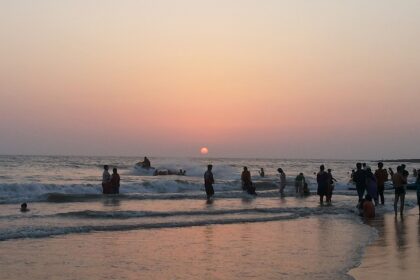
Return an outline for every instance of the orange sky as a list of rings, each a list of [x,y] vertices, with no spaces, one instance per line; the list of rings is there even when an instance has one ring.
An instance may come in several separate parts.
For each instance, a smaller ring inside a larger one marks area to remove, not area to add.
[[[169,1],[42,1],[1,1],[0,6],[0,98],[0,127],[2,134],[0,154],[55,154],[193,156],[198,155],[200,146],[209,146],[210,156],[316,158],[375,158],[420,156],[419,140],[420,62],[420,22],[418,1],[240,1]]]

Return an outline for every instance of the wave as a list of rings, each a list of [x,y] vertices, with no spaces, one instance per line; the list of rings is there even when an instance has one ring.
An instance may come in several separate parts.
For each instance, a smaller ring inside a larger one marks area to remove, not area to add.
[[[97,211],[89,210],[70,212],[54,214],[57,216],[64,217],[99,219],[124,219],[150,217],[164,217],[187,216],[216,216],[232,214],[274,214],[293,213],[301,217],[309,215],[328,214],[347,214],[352,211],[347,208],[321,207],[314,208],[312,207],[290,207],[284,208],[257,208],[235,209],[206,210],[192,211],[176,211],[166,212],[144,211]]]
[[[102,195],[102,187],[98,184],[55,184],[25,183],[21,184],[15,183],[0,184],[0,204],[6,204],[28,202],[79,202],[102,199],[114,195]],[[135,183],[127,183],[121,185],[119,199],[203,199],[204,187],[201,181],[193,180],[186,178],[169,178],[167,179],[161,179],[141,180]],[[216,197],[223,198],[239,198],[244,197],[239,181],[219,180],[214,186]],[[262,197],[271,197],[278,196],[278,186],[276,182],[271,180],[266,179],[264,180],[254,181],[258,195]],[[354,185],[338,182],[335,187],[335,194],[351,195],[355,195]],[[290,184],[285,189],[287,195],[294,195],[294,186]],[[316,193],[316,184],[310,182],[309,187],[312,193]],[[387,187],[389,190],[392,186]]]

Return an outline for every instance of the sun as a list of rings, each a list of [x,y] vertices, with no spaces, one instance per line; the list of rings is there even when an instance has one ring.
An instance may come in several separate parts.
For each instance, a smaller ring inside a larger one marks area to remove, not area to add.
[[[209,151],[207,147],[203,147],[200,149],[200,153],[203,155],[209,154],[208,153]]]

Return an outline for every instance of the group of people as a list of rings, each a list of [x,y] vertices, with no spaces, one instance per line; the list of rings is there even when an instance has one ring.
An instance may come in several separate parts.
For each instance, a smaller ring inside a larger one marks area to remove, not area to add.
[[[257,195],[256,188],[253,183],[251,178],[251,174],[247,166],[244,166],[241,175],[242,190],[252,195]],[[214,177],[212,171],[213,166],[210,164],[204,174],[204,182],[207,199],[209,201],[214,194],[214,190],[213,186],[214,182]],[[300,173],[295,180],[295,189],[297,194],[304,195],[309,195],[310,193],[309,188],[303,173]],[[282,196],[284,196],[284,190],[287,184],[286,179],[286,175],[282,168],[277,169],[280,178],[279,191]],[[265,173],[262,167],[259,172],[260,176],[264,178]]]
[[[326,198],[326,203],[330,205],[333,193],[334,188],[334,184],[337,180],[333,177],[331,168],[330,170],[329,168],[326,173],[325,168],[325,166],[321,164],[319,172],[317,174],[317,185],[318,183],[317,194],[319,195],[320,199],[320,204],[323,205],[324,203],[324,195]]]
[[[400,205],[400,215],[403,215],[407,181],[409,174],[404,164],[397,167],[395,174],[392,169],[384,169],[382,162],[379,162],[374,173],[366,164],[356,163],[356,170],[352,170],[351,179],[355,184],[358,197],[358,205],[361,215],[372,218],[375,214],[375,205],[386,203],[384,197],[385,182],[391,179],[395,190],[394,209],[396,216],[398,212],[398,202]],[[319,172],[315,176],[318,184],[317,191],[320,200],[320,204],[324,205],[324,196],[326,204],[331,204],[334,187],[334,185],[337,180],[333,177],[331,168],[325,171],[325,166],[321,164]],[[116,168],[112,168],[114,173],[110,174],[108,165],[104,165],[104,169],[102,179],[103,194],[118,194],[120,186],[120,177]],[[241,175],[242,189],[252,195],[257,195],[256,190],[251,178],[251,173],[245,165]],[[204,175],[204,182],[207,198],[209,201],[214,194],[214,177],[212,171],[213,166],[208,164],[207,169]],[[295,179],[295,190],[298,195],[306,195],[310,194],[309,188],[303,173],[299,173]],[[286,179],[286,175],[282,168],[278,168],[279,178],[279,192],[284,197],[284,191],[287,184]],[[420,213],[420,173],[415,168],[412,175],[416,177],[416,182],[414,185],[417,191],[417,199],[419,206],[419,215]],[[265,174],[263,167],[259,172],[260,176],[264,178]],[[146,163],[151,161],[146,160]]]
[[[384,190],[385,182],[391,180],[394,187],[394,207],[395,217],[398,213],[398,204],[400,204],[399,211],[401,216],[403,215],[406,190],[407,189],[409,172],[406,169],[406,165],[404,164],[398,166],[395,174],[391,168],[387,170],[383,168],[383,163],[379,161],[378,166],[374,174],[371,169],[364,164],[358,163],[356,165],[356,171],[352,172],[352,179],[355,184],[359,199],[359,208],[363,208],[363,204],[371,202],[373,200],[376,206],[379,204],[379,198],[382,205],[385,203],[384,194]],[[414,185],[417,191],[417,200],[419,207],[419,215],[420,213],[420,174],[415,168],[413,171],[413,176],[416,177],[416,182]],[[367,193],[364,198],[365,192]]]
[[[119,193],[120,183],[120,177],[117,171],[117,168],[113,168],[113,172],[112,175],[108,172],[109,168],[108,165],[104,165],[104,169],[102,179],[102,186],[103,194],[117,194]]]

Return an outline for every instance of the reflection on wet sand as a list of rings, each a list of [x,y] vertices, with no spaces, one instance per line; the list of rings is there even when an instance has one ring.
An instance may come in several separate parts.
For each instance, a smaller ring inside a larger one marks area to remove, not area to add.
[[[363,260],[360,266],[350,271],[350,275],[357,279],[418,279],[420,272],[420,268],[418,264],[420,260],[420,221],[417,213],[417,209],[412,209],[403,217],[388,214],[380,216],[375,219],[367,223],[377,228],[380,237],[370,246],[366,250]]]

